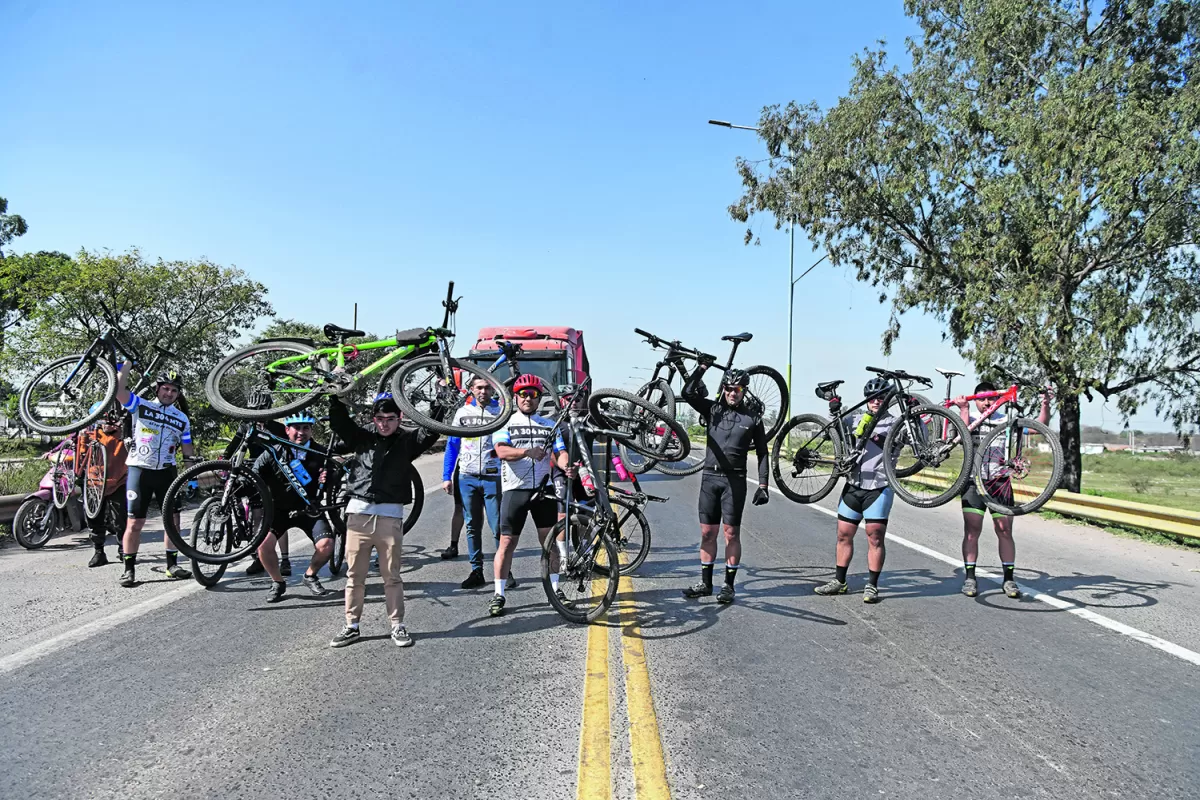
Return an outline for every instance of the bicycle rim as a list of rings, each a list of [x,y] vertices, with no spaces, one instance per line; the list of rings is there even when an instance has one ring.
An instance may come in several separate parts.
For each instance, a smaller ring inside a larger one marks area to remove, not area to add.
[[[54,507],[61,510],[68,504],[74,481],[74,475],[72,469],[66,465],[66,450],[61,450],[55,455],[54,472],[52,476],[52,500]]]
[[[204,501],[197,511],[192,524],[191,541],[193,547],[198,551],[217,556],[224,556],[232,550],[234,533],[230,520],[223,519],[217,511],[220,505],[220,498],[212,497]],[[207,587],[215,585],[223,575],[229,564],[225,563],[214,564],[192,558],[193,575],[198,582]]]
[[[648,554],[651,542],[651,533],[649,524],[641,509],[631,500],[621,496],[611,497],[614,512],[617,516],[614,540],[616,548],[620,575],[630,575],[641,566]]]
[[[449,373],[440,355],[435,354],[407,361],[395,373],[391,382],[392,394],[403,413],[415,423],[428,430],[450,436],[479,436],[493,433],[506,423],[516,408],[512,395],[494,375],[470,362],[448,359]],[[479,427],[456,426],[446,421],[452,419],[454,412],[463,406],[470,394],[469,387],[475,379],[482,379],[490,385],[500,408],[494,419]]]
[[[325,356],[314,356],[316,349],[304,343],[279,340],[268,340],[241,349],[223,359],[207,377],[205,389],[209,401],[217,411],[239,419],[260,420],[271,419],[305,408],[336,385],[338,389],[350,387],[354,379],[347,375],[342,376],[335,382],[330,372],[332,368]],[[251,396],[269,401],[269,406],[256,408]]]
[[[762,365],[756,365],[746,369],[751,379],[747,391],[747,397],[757,400],[762,405],[762,417],[767,440],[772,439],[787,421],[786,416],[789,398],[787,383],[781,374],[773,368]]]
[[[543,588],[553,608],[566,620],[580,624],[594,621],[608,609],[615,598],[619,582],[619,559],[615,545],[610,538],[602,533],[594,519],[588,515],[571,515],[578,518],[571,522],[566,564],[560,564],[558,538],[564,536],[565,520],[559,520],[543,545],[542,564]],[[553,590],[551,577],[554,569],[558,569],[559,579],[558,585],[566,602]]]
[[[89,518],[98,517],[101,511],[107,477],[107,451],[99,441],[92,440],[88,445],[84,481],[83,501],[85,516]]]
[[[593,392],[589,400],[589,412],[599,424],[620,432],[620,440],[628,449],[657,460],[680,460],[686,458],[691,448],[688,434],[678,422],[663,409],[632,393],[614,389],[603,389]]]
[[[926,406],[918,409],[907,419],[897,416],[884,442],[884,466],[888,481],[897,497],[912,506],[930,508],[942,505],[961,493],[970,476],[972,449],[966,427],[958,415],[940,407]],[[907,473],[910,477],[901,477],[901,472]]]
[[[773,476],[777,486],[784,495],[795,502],[806,504],[818,501],[831,492],[838,478],[837,466],[843,451],[843,445],[836,428],[824,418],[817,415],[806,414],[794,417],[785,424],[773,442],[771,458]]]
[[[992,513],[1013,516],[1030,513],[1039,509],[1052,498],[1061,478],[1062,466],[1061,446],[1053,432],[1036,420],[1019,419],[995,429],[981,442],[975,457],[975,487]]]
[[[198,464],[181,473],[170,486],[163,501],[163,522],[167,535],[185,557],[207,564],[232,563],[250,555],[264,540],[272,519],[273,501],[266,483],[246,465],[234,467],[229,461],[214,461]],[[194,524],[195,512],[201,504],[183,499],[183,490],[189,480],[197,480],[201,486],[217,485],[212,498],[219,503],[208,512],[230,525],[233,542],[230,550],[224,553],[207,552],[192,547],[191,536],[184,537],[174,521],[175,514],[179,514],[183,524]]]

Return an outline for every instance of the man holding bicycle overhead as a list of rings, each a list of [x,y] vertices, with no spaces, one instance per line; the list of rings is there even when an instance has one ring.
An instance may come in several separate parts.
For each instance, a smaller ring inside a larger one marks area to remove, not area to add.
[[[335,396],[330,398],[330,428],[354,452],[346,485],[349,500],[345,509],[347,577],[345,592],[346,627],[330,642],[331,647],[343,647],[359,639],[359,624],[364,606],[365,586],[372,548],[377,551],[393,643],[402,648],[414,643],[404,624],[404,603],[401,567],[404,506],[413,501],[409,472],[413,461],[436,441],[438,434],[400,429],[400,410],[389,391],[376,395],[373,407],[374,428],[359,427],[344,404]]]
[[[186,460],[194,459],[189,418],[176,405],[182,394],[182,382],[177,372],[170,370],[159,375],[154,386],[154,399],[146,400],[129,392],[127,385],[128,373],[124,364],[118,366],[116,399],[131,416],[132,438],[127,459],[127,521],[123,544],[125,570],[119,581],[121,586],[128,588],[136,585],[136,561],[142,531],[150,505],[156,498],[160,507],[169,487],[177,475],[176,450],[181,449]],[[164,531],[167,565],[165,573],[171,579],[186,579],[191,577],[191,572],[177,565],[178,553]]]
[[[499,548],[500,464],[493,447],[493,436],[489,435],[468,438],[448,437],[443,466],[443,489],[457,493],[463,513],[471,572],[460,588],[473,589],[487,585],[483,570],[482,526],[485,510],[488,522]],[[492,395],[492,389],[486,380],[475,378],[470,385],[471,396],[466,405],[456,411],[452,423],[456,426],[470,427],[483,424],[499,413],[499,403]]]
[[[864,435],[873,420],[874,425],[861,456],[846,480],[838,508],[835,578],[814,590],[819,596],[847,593],[847,572],[854,553],[854,538],[860,522],[864,522],[868,541],[868,583],[864,589],[864,603],[879,602],[878,580],[886,558],[885,537],[888,520],[894,497],[885,475],[883,443],[895,419],[883,407],[890,384],[882,377],[874,377],[864,386],[864,395],[868,398],[866,414],[858,415],[854,423],[855,436]]]
[[[707,448],[699,498],[701,581],[683,590],[685,598],[697,598],[712,595],[712,578],[717,552],[717,534],[724,523],[726,570],[723,585],[717,599],[722,604],[732,603],[735,595],[734,584],[741,557],[740,524],[747,492],[747,462],[750,446],[754,447],[758,468],[758,487],[753,498],[754,506],[768,503],[768,450],[761,409],[750,407],[745,397],[750,375],[743,370],[730,368],[725,373],[720,384],[720,400],[714,401],[706,399],[707,391],[702,382],[703,375],[713,362],[702,359],[680,395],[707,421]]]
[[[984,513],[989,510],[973,479],[967,485],[961,497],[964,526],[964,536],[962,544],[965,577],[961,593],[971,598],[978,595],[978,587],[975,572]],[[1003,570],[1003,590],[1009,598],[1020,598],[1021,592],[1014,578],[1016,548],[1013,536],[1013,517],[990,511],[997,537],[999,554]],[[950,402],[958,408],[962,421],[969,426],[975,424],[995,401],[995,398],[976,398],[972,408],[967,396],[958,396]],[[971,434],[976,449],[993,429],[1006,423],[1007,419],[1003,411],[995,410]],[[981,461],[986,475],[989,464],[997,464],[1005,458],[1002,446],[994,453],[985,453]],[[1050,396],[1048,392],[1043,394],[1038,421],[1047,424],[1050,416]],[[999,391],[991,381],[981,381],[975,388],[974,395]],[[1006,487],[998,487],[998,491],[1011,493],[1011,481],[1005,476]]]
[[[295,447],[278,444],[259,455],[251,468],[264,479],[273,501],[271,528],[257,551],[258,560],[273,581],[265,602],[271,603],[280,602],[286,591],[286,583],[276,553],[277,542],[285,537],[290,528],[300,528],[314,544],[314,552],[302,582],[314,597],[322,597],[328,594],[316,575],[329,559],[333,550],[332,532],[324,518],[308,513],[308,506],[281,472],[276,462],[286,465],[302,488],[309,503],[319,504],[318,489],[327,458],[327,451],[311,439],[312,429],[317,420],[305,410],[286,417],[283,422],[286,437]]]
[[[493,444],[502,469],[502,494],[500,508],[500,543],[493,562],[495,594],[489,605],[489,615],[498,617],[504,613],[506,584],[509,578],[513,553],[527,517],[532,515],[541,545],[557,520],[557,502],[551,497],[543,495],[552,467],[552,460],[572,479],[576,473],[568,462],[567,448],[553,421],[536,414],[542,395],[541,383],[535,374],[526,374],[517,379],[513,386],[517,407],[507,424],[493,435]],[[557,569],[551,576],[552,587],[565,603],[566,599],[558,588]],[[565,559],[566,542],[559,542],[559,558]]]

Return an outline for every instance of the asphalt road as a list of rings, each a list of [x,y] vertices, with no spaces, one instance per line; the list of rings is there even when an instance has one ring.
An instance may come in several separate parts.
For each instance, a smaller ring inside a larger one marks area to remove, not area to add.
[[[436,490],[437,458],[422,467],[431,494],[405,548],[408,625],[417,643],[404,651],[389,643],[378,576],[372,576],[362,641],[339,651],[326,646],[342,622],[341,599],[309,600],[298,585],[307,551],[294,533],[291,598],[277,605],[264,604],[265,583],[233,568],[215,591],[162,580],[160,527],[149,526],[138,589],[117,588],[118,566],[87,570],[88,548],[67,535],[42,552],[0,548],[0,709],[7,759],[0,777],[0,797],[364,797],[471,798],[670,797],[1123,798],[1200,796],[1200,664],[1200,556],[1061,523],[1026,518],[1017,522],[1018,580],[1045,597],[1009,600],[990,582],[975,600],[960,595],[959,547],[961,519],[956,507],[920,512],[896,503],[880,605],[864,606],[865,539],[851,569],[851,594],[830,599],[811,594],[832,572],[834,519],[827,511],[794,505],[775,492],[768,507],[747,509],[738,601],[727,607],[678,595],[697,575],[696,479],[647,479],[645,488],[673,499],[649,508],[655,547],[634,580],[623,582],[619,607],[604,626],[567,626],[547,607],[539,581],[522,581],[504,618],[487,618],[488,591],[462,592],[466,558],[443,563],[434,552],[446,543],[450,499]],[[535,549],[525,542],[513,567],[518,579],[537,573]],[[994,539],[984,533],[980,569],[997,566]]]

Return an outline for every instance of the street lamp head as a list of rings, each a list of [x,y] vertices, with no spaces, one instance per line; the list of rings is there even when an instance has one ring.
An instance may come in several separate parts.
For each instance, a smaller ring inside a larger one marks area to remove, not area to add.
[[[727,121],[715,120],[710,119],[707,123],[714,125],[726,127],[728,128],[732,127],[732,123]]]

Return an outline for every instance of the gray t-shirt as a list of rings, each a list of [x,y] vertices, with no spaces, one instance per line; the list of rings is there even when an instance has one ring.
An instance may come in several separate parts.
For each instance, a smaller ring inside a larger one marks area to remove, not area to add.
[[[878,489],[886,487],[888,483],[884,469],[884,455],[883,446],[886,436],[897,418],[889,414],[878,419],[870,438],[858,463],[847,478],[849,483],[864,489]],[[864,414],[859,414],[854,419],[851,430],[856,430]]]

